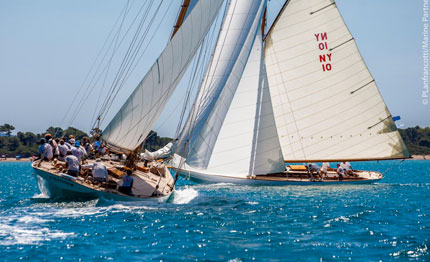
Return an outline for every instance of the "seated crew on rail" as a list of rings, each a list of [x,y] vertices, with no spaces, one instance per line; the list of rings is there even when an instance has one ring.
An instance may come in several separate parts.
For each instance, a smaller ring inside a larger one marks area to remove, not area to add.
[[[107,168],[102,162],[100,158],[97,158],[92,167],[92,174],[94,181],[103,182],[109,182],[109,177]]]
[[[35,160],[40,160],[39,167],[40,165],[40,164],[43,160],[47,161],[51,161],[53,157],[53,150],[52,146],[48,143],[46,141],[43,137],[40,141],[40,145],[38,153],[38,158]]]
[[[80,169],[80,163],[77,157],[73,155],[71,151],[68,151],[66,155],[65,160],[66,163],[64,167],[66,169],[66,173],[71,176],[76,177],[80,176],[79,175]]]
[[[339,180],[343,180],[343,179],[345,172],[343,168],[342,168],[340,164],[337,164],[337,173]]]
[[[319,170],[320,168],[317,164],[313,163],[309,163],[311,164],[308,164],[308,168],[311,180],[312,181],[314,181],[317,176],[320,181],[321,179],[321,175]],[[316,174],[315,178],[314,176],[314,171]]]
[[[118,190],[119,191],[125,194],[132,195],[132,188],[134,180],[132,176],[132,170],[128,170],[127,169],[126,174],[123,178],[122,182],[122,186],[119,187]]]

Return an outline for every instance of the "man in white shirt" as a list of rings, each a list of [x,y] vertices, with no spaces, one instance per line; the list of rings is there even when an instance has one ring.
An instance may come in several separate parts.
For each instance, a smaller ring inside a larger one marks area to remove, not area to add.
[[[86,154],[85,150],[82,148],[79,141],[76,141],[75,143],[75,147],[73,147],[71,151],[73,155],[77,157],[80,163],[82,162]]]
[[[327,162],[323,162],[322,167],[321,165],[321,170],[323,178],[327,178],[328,169],[330,168],[330,164]]]
[[[95,163],[93,164],[92,169],[92,175],[94,179],[95,180],[101,182],[108,182],[109,180],[108,171],[105,165],[102,163],[100,158],[97,158]]]
[[[321,178],[321,176],[319,171],[319,167],[318,165],[314,163],[310,163],[308,166],[310,175],[311,177],[311,181],[314,181],[314,178],[313,173],[315,172],[319,178],[320,180]]]
[[[72,154],[69,150],[65,159],[66,164],[65,167],[67,171],[67,174],[72,175],[70,176],[78,177],[80,168],[80,163],[77,157],[73,155]]]
[[[59,154],[58,159],[61,161],[65,161],[65,156],[66,158],[67,153],[69,150],[67,146],[66,147],[65,143],[63,139],[61,139],[58,145]]]
[[[41,161],[45,160],[48,161],[52,160],[53,156],[53,150],[52,146],[48,143],[47,144],[45,139],[41,139],[40,144],[41,142],[41,146],[39,148],[39,157],[41,160]]]
[[[343,161],[340,165],[343,169],[346,174],[349,175],[353,175],[353,170],[351,164],[348,162]]]

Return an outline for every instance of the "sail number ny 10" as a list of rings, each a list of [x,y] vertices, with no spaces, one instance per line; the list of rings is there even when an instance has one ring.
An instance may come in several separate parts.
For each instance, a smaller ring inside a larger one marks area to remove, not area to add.
[[[322,64],[322,68],[324,72],[333,70],[332,69],[332,66],[330,62],[331,62],[332,54],[331,53],[325,54],[319,55],[319,59],[321,64]],[[318,43],[318,46],[319,50],[323,51],[326,50],[330,50],[328,49],[327,38],[328,40],[327,34],[325,31],[324,33],[314,34]]]

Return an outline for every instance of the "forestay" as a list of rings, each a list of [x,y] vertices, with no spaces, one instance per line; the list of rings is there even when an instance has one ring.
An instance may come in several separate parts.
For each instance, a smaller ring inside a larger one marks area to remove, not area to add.
[[[164,50],[140,83],[108,125],[104,130],[103,137],[109,144],[130,151],[136,149],[144,140],[155,123],[184,73],[213,22],[224,0],[200,0],[195,6],[173,38],[169,42]]]
[[[403,158],[410,156],[372,77],[357,48],[355,41],[346,26],[333,0],[289,0],[266,38],[265,55],[274,113],[283,154],[286,161],[351,160],[369,160]]]

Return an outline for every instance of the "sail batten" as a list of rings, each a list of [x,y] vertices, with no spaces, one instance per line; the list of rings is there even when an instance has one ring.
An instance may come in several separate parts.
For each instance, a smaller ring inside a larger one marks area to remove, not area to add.
[[[183,75],[214,21],[219,10],[224,0],[200,0],[195,5],[167,45],[159,57],[148,72],[143,79],[111,121],[103,131],[103,138],[107,143],[126,150],[132,151],[143,142],[158,118]]]
[[[333,0],[290,0],[285,5],[266,37],[265,55],[275,118],[284,158],[290,162],[337,161],[341,160],[358,161],[407,158],[409,154],[404,144],[378,89],[375,81],[364,62],[353,37],[346,26]]]

